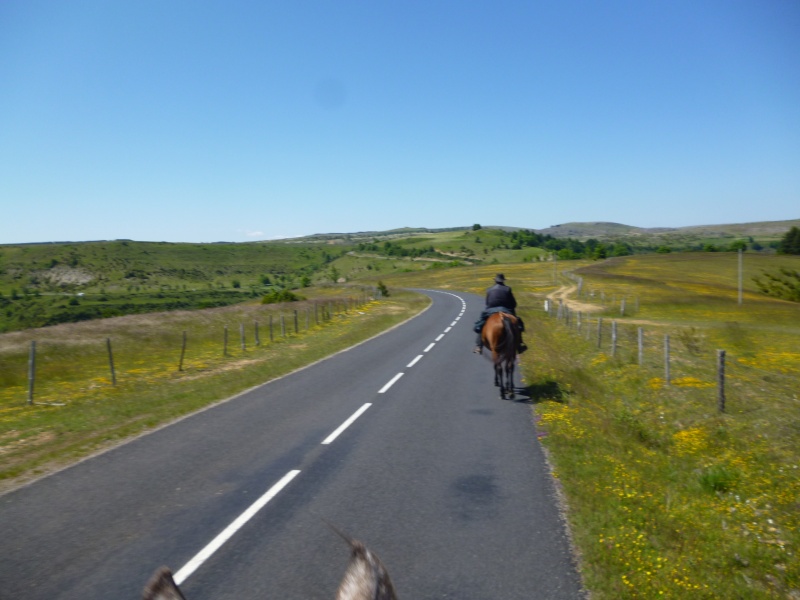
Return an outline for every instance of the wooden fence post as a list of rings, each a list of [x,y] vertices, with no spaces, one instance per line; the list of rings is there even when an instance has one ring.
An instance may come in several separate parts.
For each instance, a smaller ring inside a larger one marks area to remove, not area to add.
[[[743,302],[743,250],[740,248],[738,251],[738,304],[741,306]]]
[[[269,334],[270,342],[274,342],[273,321],[273,315],[269,314]]]
[[[110,370],[111,374],[112,384],[114,387],[116,384],[116,379],[112,348],[110,337],[106,339]]]
[[[306,311],[306,320],[305,327],[306,331],[308,331],[310,327],[310,310],[307,306]]]
[[[183,371],[183,364],[185,353],[187,342],[187,332],[183,330],[182,341],[182,345],[179,363],[179,371]]]
[[[620,312],[621,316],[625,317],[626,299],[624,296],[621,301],[621,305]]]
[[[228,354],[227,350],[228,340],[228,325],[224,326],[224,341],[223,352],[223,356],[227,356]]]
[[[670,336],[667,334],[664,341],[664,352],[665,384],[667,386],[669,386],[671,382],[670,367]]]
[[[254,321],[254,342],[256,346],[260,346],[259,329],[259,325],[258,320]]]
[[[638,361],[639,367],[643,365],[643,327],[638,327],[637,335],[638,341]]]
[[[617,324],[616,320],[612,320],[612,357],[616,357],[617,339]]]
[[[32,340],[29,354],[28,369],[28,383],[29,385],[27,402],[28,406],[33,404],[35,381],[35,370],[36,348],[36,342]]]
[[[298,334],[299,332],[298,312],[295,308],[294,313],[294,326],[295,334]]]
[[[246,350],[246,342],[245,337],[244,324],[240,322],[240,332],[241,350],[244,351]]]
[[[281,329],[281,334],[284,339],[286,336],[285,318],[284,315],[280,315]]]
[[[725,364],[726,350],[717,350],[717,370],[718,404],[718,411],[722,413],[725,412],[725,405],[726,401],[725,392]]]
[[[598,317],[598,334],[597,345],[598,349],[601,348],[602,342],[602,317]]]

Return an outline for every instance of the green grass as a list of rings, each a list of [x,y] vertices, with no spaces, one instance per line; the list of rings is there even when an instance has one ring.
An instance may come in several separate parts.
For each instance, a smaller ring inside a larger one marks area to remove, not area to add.
[[[316,244],[285,243],[215,244],[183,244],[113,241],[109,242],[64,243],[0,246],[0,332],[106,317],[169,310],[195,309],[234,304],[265,293],[274,285],[283,288],[300,287],[305,276],[309,283],[326,281],[328,265],[342,253],[344,249]]]
[[[737,305],[737,255],[694,253],[627,257],[595,263],[559,263],[558,269],[572,269],[585,279],[580,299],[574,289],[566,301],[582,312],[580,332],[574,312],[569,324],[543,312],[543,299],[575,286],[575,280],[554,274],[553,263],[486,266],[397,274],[386,283],[482,292],[498,270],[504,272],[517,297],[528,328],[526,339],[532,350],[522,356],[524,382],[533,400],[537,429],[567,501],[569,522],[579,554],[583,579],[595,598],[794,598],[800,589],[800,420],[800,351],[800,305],[760,295],[749,277],[781,265],[797,265],[799,258],[745,254],[744,305]],[[716,349],[727,350],[726,412],[717,411]],[[671,337],[671,385],[665,385],[664,335]],[[637,328],[645,332],[644,365],[638,366]],[[612,357],[610,322],[618,321],[618,344]],[[597,317],[604,318],[602,349],[597,347]],[[620,316],[621,298],[627,298],[626,316]]]

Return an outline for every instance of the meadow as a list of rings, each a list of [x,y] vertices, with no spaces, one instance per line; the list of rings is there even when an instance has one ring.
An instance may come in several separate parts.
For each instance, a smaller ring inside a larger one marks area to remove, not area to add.
[[[302,287],[329,281],[328,265],[343,253],[343,248],[311,243],[187,244],[117,241],[0,246],[0,332],[13,331],[62,323],[169,310],[191,310],[230,305],[256,298],[275,288]]]

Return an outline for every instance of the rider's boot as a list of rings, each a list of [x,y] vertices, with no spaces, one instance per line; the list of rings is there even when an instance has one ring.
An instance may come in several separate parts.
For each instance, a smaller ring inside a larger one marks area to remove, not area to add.
[[[520,354],[524,352],[528,349],[527,345],[523,342],[522,337],[522,332],[519,332],[519,340],[518,353]]]
[[[482,338],[481,334],[478,334],[476,341],[476,345],[474,349],[473,350],[474,353],[481,354],[483,346],[482,342]]]

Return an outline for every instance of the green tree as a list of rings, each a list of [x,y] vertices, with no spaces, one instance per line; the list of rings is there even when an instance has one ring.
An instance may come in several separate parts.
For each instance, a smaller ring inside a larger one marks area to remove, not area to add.
[[[730,251],[738,252],[740,250],[745,251],[747,248],[747,243],[743,240],[737,240],[732,242],[729,247]]]
[[[792,227],[784,236],[779,243],[777,248],[778,254],[783,254],[800,255],[800,228],[796,227]]]
[[[472,226],[472,230],[475,231],[482,229],[482,227],[481,225],[476,223]]]

